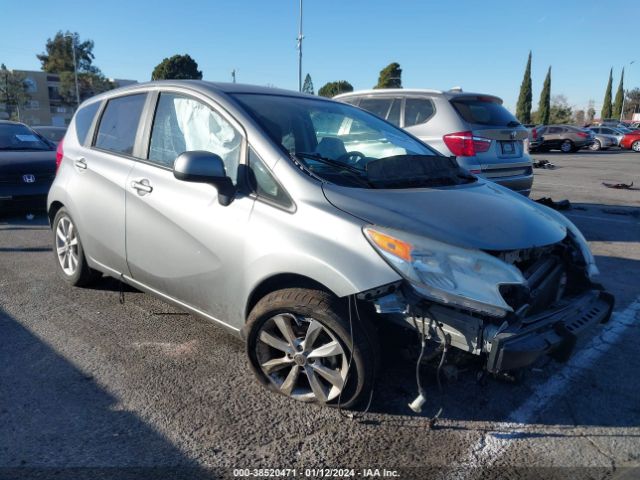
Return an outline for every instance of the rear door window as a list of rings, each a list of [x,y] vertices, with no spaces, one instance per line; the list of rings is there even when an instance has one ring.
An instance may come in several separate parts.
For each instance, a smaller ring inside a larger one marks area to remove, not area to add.
[[[454,98],[450,100],[455,109],[466,122],[474,124],[503,127],[509,127],[521,125],[516,118],[496,99],[492,97],[484,97],[479,96],[475,97],[466,97]]]
[[[388,112],[389,112],[393,99],[389,98],[363,98],[360,103],[359,107],[366,110],[375,115],[382,118],[386,118]]]
[[[402,99],[394,99],[390,109],[387,117],[387,121],[388,121],[396,126],[400,127],[400,119],[401,105]]]
[[[406,98],[405,103],[404,126],[407,127],[427,122],[432,117],[435,112],[435,107],[432,100],[424,98]]]
[[[95,116],[100,106],[100,102],[95,102],[93,103],[81,108],[77,111],[75,119],[75,128],[78,141],[80,145],[84,145]]]
[[[141,115],[146,98],[146,93],[120,97],[109,100],[102,116],[98,130],[96,140],[94,145],[98,148],[120,154],[132,155]]]

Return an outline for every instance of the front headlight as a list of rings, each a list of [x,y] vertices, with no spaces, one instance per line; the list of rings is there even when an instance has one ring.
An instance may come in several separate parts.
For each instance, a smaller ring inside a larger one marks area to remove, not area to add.
[[[404,232],[376,227],[365,227],[363,230],[366,237],[383,258],[423,296],[437,302],[454,305],[493,316],[502,317],[513,310],[504,300],[499,291],[500,285],[509,284],[526,285],[526,280],[517,268],[481,251],[465,249]]]

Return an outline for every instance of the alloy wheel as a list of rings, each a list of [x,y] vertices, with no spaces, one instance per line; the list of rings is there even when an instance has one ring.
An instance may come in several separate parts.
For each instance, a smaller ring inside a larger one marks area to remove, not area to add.
[[[589,147],[590,150],[594,151],[598,151],[601,149],[601,145],[599,140],[595,140]]]
[[[59,263],[64,273],[69,276],[73,276],[76,272],[78,268],[79,262],[78,239],[77,232],[70,218],[66,216],[62,216],[58,222],[56,230],[56,251]]]
[[[569,153],[572,149],[572,144],[568,139],[561,144],[561,151],[565,153]]]
[[[640,152],[640,141],[635,141],[632,145],[632,149],[637,152]]]
[[[318,320],[289,313],[279,313],[266,320],[258,333],[256,345],[256,358],[263,373],[280,392],[298,400],[328,402],[339,396],[346,382],[348,366],[348,359],[345,351],[335,335]]]

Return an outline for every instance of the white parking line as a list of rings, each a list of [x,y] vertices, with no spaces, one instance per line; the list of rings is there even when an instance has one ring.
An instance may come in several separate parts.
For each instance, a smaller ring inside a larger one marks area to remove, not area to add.
[[[632,221],[620,219],[595,216],[578,214],[571,212],[565,212],[567,216],[594,220],[601,221],[618,223],[627,224],[631,224],[638,225],[638,221]]]
[[[508,416],[507,421],[494,424],[493,431],[485,433],[468,451],[457,465],[464,468],[462,478],[466,478],[466,474],[476,474],[473,470],[477,467],[490,467],[507,451],[512,442],[510,437],[528,423],[532,422],[539,413],[552,401],[562,394],[568,387],[571,381],[595,364],[610,348],[615,347],[627,329],[638,324],[636,316],[640,309],[640,296],[623,311],[614,313],[609,323],[605,325],[600,334],[595,337],[566,363],[561,370],[535,389],[534,393],[519,407]]]

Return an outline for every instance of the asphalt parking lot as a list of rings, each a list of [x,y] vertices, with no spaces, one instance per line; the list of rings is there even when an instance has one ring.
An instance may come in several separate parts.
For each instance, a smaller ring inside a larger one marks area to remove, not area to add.
[[[569,199],[574,207],[565,214],[581,228],[596,255],[603,284],[617,296],[616,311],[612,320],[566,364],[547,363],[527,373],[521,382],[511,383],[490,378],[478,383],[473,366],[463,367],[447,381],[441,393],[427,367],[424,376],[430,396],[421,416],[412,414],[407,405],[415,396],[414,363],[398,353],[399,345],[385,348],[384,363],[370,412],[355,420],[343,417],[340,412],[297,403],[266,392],[252,379],[241,343],[217,327],[183,313],[146,294],[125,288],[125,304],[119,304],[119,282],[107,278],[91,289],[71,289],[56,278],[50,246],[51,233],[42,214],[29,221],[23,216],[0,217],[0,478],[164,478],[233,477],[233,468],[296,468],[299,478],[306,468],[355,468],[355,476],[367,469],[397,470],[401,478],[427,478],[427,474],[474,478],[510,477],[516,467],[520,477],[566,474],[568,478],[637,478],[640,474],[640,300],[640,154],[614,151],[535,155],[556,164],[555,170],[536,169],[533,198]],[[602,182],[636,182],[635,190],[616,190],[603,187]],[[434,429],[429,429],[428,418],[442,405],[443,412]]]

